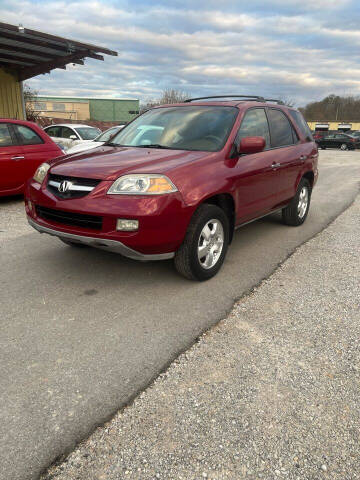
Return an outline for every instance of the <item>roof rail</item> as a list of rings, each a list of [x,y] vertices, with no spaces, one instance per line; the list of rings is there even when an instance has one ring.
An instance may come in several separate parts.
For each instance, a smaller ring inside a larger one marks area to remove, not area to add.
[[[248,95],[219,95],[215,96],[210,96],[194,98],[190,98],[184,101],[184,102],[188,103],[194,101],[202,100],[220,98],[218,99],[225,98],[241,98],[263,102],[265,101],[265,98],[260,96]]]
[[[265,102],[271,102],[276,103],[280,105],[285,105],[283,101],[279,99],[271,99],[265,98],[265,100],[264,98]]]

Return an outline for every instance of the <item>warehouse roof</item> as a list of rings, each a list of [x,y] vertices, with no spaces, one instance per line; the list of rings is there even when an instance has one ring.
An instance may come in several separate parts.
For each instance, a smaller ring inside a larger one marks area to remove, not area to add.
[[[83,65],[86,57],[93,58],[99,60],[104,60],[103,54],[117,56],[117,52],[108,49],[104,47],[93,45],[33,30],[18,26],[2,23],[0,21],[0,67],[16,70],[18,74],[18,78],[22,81],[40,74],[48,73],[55,68],[61,68],[65,69],[67,64],[72,63]]]

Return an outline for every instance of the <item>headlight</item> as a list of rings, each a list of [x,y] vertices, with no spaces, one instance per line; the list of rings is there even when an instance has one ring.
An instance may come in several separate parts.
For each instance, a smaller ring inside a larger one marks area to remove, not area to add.
[[[36,171],[33,177],[34,180],[41,184],[46,176],[47,173],[50,167],[51,166],[47,163],[44,163],[40,165]]]
[[[165,176],[156,174],[131,174],[120,177],[112,184],[107,193],[110,194],[131,194],[156,195],[165,194],[177,191],[177,189],[173,183]]]

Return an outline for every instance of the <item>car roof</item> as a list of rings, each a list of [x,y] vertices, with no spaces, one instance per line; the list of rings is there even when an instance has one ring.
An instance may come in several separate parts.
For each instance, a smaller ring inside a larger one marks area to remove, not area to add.
[[[153,108],[174,107],[179,106],[183,107],[196,106],[228,106],[237,108],[241,110],[246,109],[250,107],[275,107],[282,110],[289,110],[298,111],[297,109],[289,106],[273,102],[265,102],[257,100],[206,100],[208,101],[203,100],[199,101],[195,101],[160,105]]]

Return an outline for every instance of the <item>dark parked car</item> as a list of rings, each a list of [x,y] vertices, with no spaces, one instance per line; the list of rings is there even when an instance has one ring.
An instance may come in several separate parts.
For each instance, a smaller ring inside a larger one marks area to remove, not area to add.
[[[126,126],[106,144],[94,150],[66,156],[61,160],[47,162],[41,165],[27,187],[25,204],[29,222],[37,230],[57,237],[70,246],[91,246],[117,252],[133,259],[146,260],[174,259],[177,270],[188,279],[206,280],[215,275],[221,267],[236,228],[276,211],[282,211],[282,218],[285,225],[299,226],[305,221],[309,209],[312,190],[318,178],[318,150],[305,121],[299,111],[282,105],[270,104],[263,97],[234,98],[230,101],[213,97],[195,99],[179,104],[159,106],[147,111]]]
[[[321,149],[332,148],[339,148],[342,150],[353,150],[356,148],[360,148],[360,137],[356,137],[352,135],[341,133],[336,134],[331,134],[315,140],[318,145]]]

